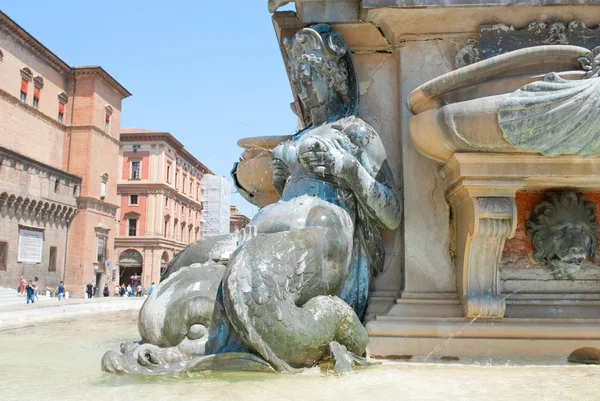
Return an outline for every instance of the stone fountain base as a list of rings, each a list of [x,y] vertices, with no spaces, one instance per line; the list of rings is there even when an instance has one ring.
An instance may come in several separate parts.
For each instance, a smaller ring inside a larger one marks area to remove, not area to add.
[[[368,348],[369,354],[374,357],[385,357],[407,355],[430,356],[440,357],[445,356],[513,358],[519,357],[534,358],[565,358],[576,349],[583,347],[593,347],[600,348],[600,319],[573,320],[567,319],[517,319],[485,320],[441,317],[433,318],[379,316],[367,324],[370,340]]]
[[[453,210],[453,218],[456,229],[453,247],[455,255],[457,293],[401,293],[400,298],[373,297],[371,304],[371,315],[367,327],[370,336],[369,353],[373,356],[418,355],[473,357],[565,357],[579,347],[600,347],[600,288],[599,271],[596,265],[583,266],[574,280],[556,280],[545,266],[523,268],[502,264],[505,241],[515,236],[518,220],[517,216],[522,205],[516,199],[520,194],[538,193],[555,188],[574,190],[590,193],[600,193],[600,159],[575,156],[547,157],[529,154],[455,153],[441,170],[447,199]]]

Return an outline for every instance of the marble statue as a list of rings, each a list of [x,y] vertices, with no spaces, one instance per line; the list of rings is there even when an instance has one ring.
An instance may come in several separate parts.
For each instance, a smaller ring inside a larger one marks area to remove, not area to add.
[[[213,369],[273,370],[281,372],[294,372],[332,358],[335,370],[346,370],[357,364],[368,364],[364,357],[369,336],[361,321],[366,311],[370,278],[382,271],[384,255],[380,229],[395,229],[400,223],[400,203],[394,192],[395,185],[383,144],[376,131],[357,116],[358,86],[351,56],[344,38],[324,23],[302,29],[283,44],[288,55],[291,81],[308,125],[272,151],[272,183],[281,196],[279,201],[260,210],[243,232],[236,249],[229,258],[216,297],[208,335],[204,330],[206,320],[194,318],[205,311],[190,300],[203,284],[191,275],[176,288],[190,298],[165,304],[175,316],[161,326],[139,322],[143,343],[123,347],[123,354],[109,353],[103,359],[103,368],[110,372],[152,373]],[[141,321],[164,315],[165,302],[159,302],[162,293],[175,284],[170,277],[159,285],[157,297],[148,299],[140,316]],[[181,264],[197,260],[205,263],[199,245],[192,245],[180,255]],[[203,267],[170,268],[182,275]],[[156,365],[154,369],[137,369],[139,364]],[[188,305],[185,312],[177,311],[178,305]],[[150,348],[152,352],[139,352],[140,347]]]
[[[552,271],[555,278],[560,279],[567,278],[574,279],[581,266],[587,257],[596,262],[598,255],[598,230],[599,226],[596,220],[596,208],[593,202],[585,200],[582,193],[572,192],[547,192],[545,200],[535,207],[527,224],[527,234],[530,236],[535,249],[534,258],[544,262]]]

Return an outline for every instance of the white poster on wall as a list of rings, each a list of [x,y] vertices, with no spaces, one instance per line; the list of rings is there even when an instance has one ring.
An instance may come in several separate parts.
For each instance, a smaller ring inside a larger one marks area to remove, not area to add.
[[[41,263],[42,259],[43,239],[43,232],[39,231],[29,230],[21,228],[19,231],[18,262],[33,263]]]

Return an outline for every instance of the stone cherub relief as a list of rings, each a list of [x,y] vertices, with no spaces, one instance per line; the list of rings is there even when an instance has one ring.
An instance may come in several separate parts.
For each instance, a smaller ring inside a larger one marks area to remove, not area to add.
[[[343,37],[324,23],[299,30],[292,39],[283,42],[289,58],[290,77],[304,114],[311,123],[272,151],[273,185],[281,195],[281,200],[260,210],[227,262],[221,283],[217,288],[211,323],[206,333],[206,297],[215,282],[214,277],[200,277],[191,273],[216,263],[205,256],[209,247],[197,243],[190,246],[169,267],[170,275],[146,302],[140,315],[141,344],[123,345],[121,355],[112,351],[103,356],[102,367],[108,372],[145,374],[202,370],[236,369],[293,372],[315,365],[331,357],[336,370],[346,370],[357,364],[367,364],[363,358],[369,337],[361,321],[366,311],[369,281],[383,269],[384,252],[380,229],[395,229],[400,223],[400,204],[394,192],[395,184],[383,144],[376,131],[357,116],[358,86],[351,56]],[[212,240],[219,246],[232,238]],[[169,308],[171,323],[165,316],[164,308]],[[188,296],[172,296],[180,290]],[[189,280],[196,280],[196,286],[189,287]],[[205,263],[184,268],[192,262]],[[168,325],[177,325],[175,333]]]
[[[596,261],[598,256],[598,230],[599,226],[596,220],[596,207],[593,202],[585,200],[582,193],[570,192],[548,192],[545,200],[535,207],[527,224],[527,235],[531,237],[535,249],[534,258],[545,263],[556,279],[574,279],[587,257],[592,261]]]

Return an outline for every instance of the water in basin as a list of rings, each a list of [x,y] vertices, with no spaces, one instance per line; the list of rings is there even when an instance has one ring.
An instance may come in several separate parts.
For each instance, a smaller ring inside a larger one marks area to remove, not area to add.
[[[32,399],[55,400],[193,400],[377,400],[443,400],[510,400],[599,400],[600,367],[592,366],[569,365],[564,360],[536,361],[474,360],[445,363],[437,361],[386,362],[378,366],[338,376],[317,367],[296,375],[241,373],[209,373],[151,377],[122,376],[105,373],[100,370],[100,359],[105,351],[111,349],[118,350],[120,342],[138,339],[136,320],[138,314],[128,312],[117,315],[105,315],[35,325],[21,329],[0,331],[0,401]]]

